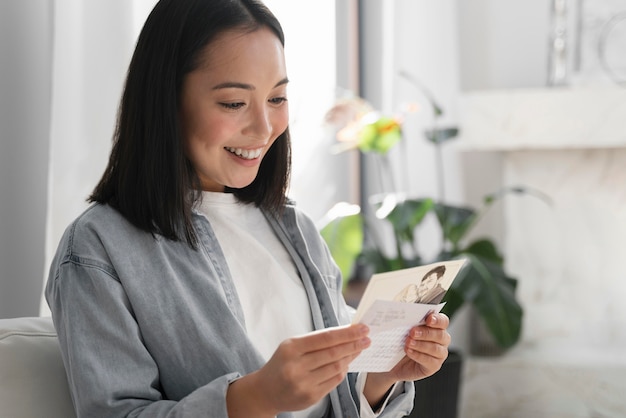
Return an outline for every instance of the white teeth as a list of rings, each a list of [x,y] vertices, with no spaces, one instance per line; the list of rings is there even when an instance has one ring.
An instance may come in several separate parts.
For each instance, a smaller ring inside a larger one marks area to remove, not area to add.
[[[259,148],[255,150],[246,150],[239,148],[225,147],[226,150],[244,159],[246,159],[250,160],[258,158],[261,154],[262,152],[262,148]]]

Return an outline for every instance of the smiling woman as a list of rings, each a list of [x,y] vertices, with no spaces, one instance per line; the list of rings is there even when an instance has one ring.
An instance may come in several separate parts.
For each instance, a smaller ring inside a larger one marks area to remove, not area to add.
[[[141,31],[128,71],[108,166],[91,196],[92,205],[67,227],[51,266],[46,291],[78,416],[181,416],[314,418],[337,417],[403,417],[412,409],[414,390],[412,381],[428,377],[442,366],[450,341],[447,316],[431,313],[425,325],[413,328],[405,340],[405,356],[393,369],[379,373],[348,374],[348,364],[370,345],[367,326],[351,323],[351,313],[342,296],[342,277],[313,221],[287,198],[291,154],[283,30],[274,15],[259,0],[159,0]]]
[[[253,32],[245,31],[239,34],[227,32],[217,37],[200,59],[203,64],[185,78],[181,94],[182,125],[185,138],[184,144],[185,152],[198,174],[203,190],[221,192],[226,188],[239,189],[250,185],[257,176],[262,159],[280,135],[284,133],[288,126],[287,79],[283,48],[279,39],[269,29],[260,29]]]

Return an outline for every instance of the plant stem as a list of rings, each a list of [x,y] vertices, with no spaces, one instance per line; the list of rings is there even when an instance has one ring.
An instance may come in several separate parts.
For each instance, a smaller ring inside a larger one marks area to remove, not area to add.
[[[404,135],[404,131],[400,134],[402,135],[400,143],[402,156],[400,156],[401,162],[401,166],[403,182],[404,191],[408,194],[411,189],[410,180],[409,169],[408,169],[410,161],[409,157],[408,146],[407,141]]]
[[[444,204],[446,200],[445,191],[445,177],[444,179],[445,173],[443,167],[443,155],[439,141],[435,146],[435,153],[437,169],[437,181],[438,195],[438,199],[441,204]]]
[[[435,141],[434,145],[435,149],[436,177],[438,193],[438,200],[441,205],[444,205],[446,200],[445,191],[445,178],[443,155],[441,148],[442,141],[440,137],[441,134],[438,128],[438,117],[436,112],[433,112],[433,134],[435,137]],[[442,225],[441,232],[441,253],[445,250],[446,244],[446,234]]]
[[[389,160],[388,154],[380,154],[380,161],[382,169],[381,176],[384,182],[385,177],[387,180],[387,184],[383,184],[383,190],[387,190],[393,193],[397,192],[393,172],[390,165]]]

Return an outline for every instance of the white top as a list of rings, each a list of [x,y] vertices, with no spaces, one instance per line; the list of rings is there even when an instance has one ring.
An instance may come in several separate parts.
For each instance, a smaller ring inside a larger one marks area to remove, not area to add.
[[[254,205],[239,203],[232,193],[203,192],[199,210],[210,222],[226,258],[242,307],[246,324],[246,328],[251,340],[267,362],[280,343],[288,338],[313,331],[313,323],[307,295],[295,265],[285,248],[274,233],[264,216]],[[303,418],[322,417],[328,403],[326,396],[321,402],[303,411],[294,413],[294,417]]]
[[[272,229],[262,212],[253,205],[238,202],[232,193],[202,192],[202,202],[197,209],[209,220],[219,242],[228,264],[242,307],[246,324],[246,329],[255,346],[267,361],[272,355],[280,343],[286,339],[313,331],[313,323],[308,298],[296,267],[291,257]],[[305,410],[293,413],[294,418],[311,418],[322,417],[329,401],[326,396],[322,401]],[[361,418],[376,417],[362,394],[366,374],[362,372],[357,379],[357,389],[361,397]],[[400,386],[396,385],[386,403],[397,395]]]
[[[217,237],[228,264],[243,309],[247,332],[264,358],[268,360],[282,341],[288,338],[307,333],[314,329],[307,295],[294,263],[285,248],[271,229],[263,214],[252,205],[238,203],[234,195],[230,193],[203,192],[203,199],[199,210],[208,218]]]

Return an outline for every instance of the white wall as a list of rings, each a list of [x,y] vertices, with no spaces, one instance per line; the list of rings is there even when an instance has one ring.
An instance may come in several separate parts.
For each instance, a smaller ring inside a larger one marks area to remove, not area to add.
[[[458,17],[460,82],[462,90],[475,90],[509,88],[538,87],[545,87],[548,77],[548,51],[550,24],[550,6],[553,1],[539,0],[456,0]]]
[[[457,13],[459,52],[458,59],[460,94],[467,92],[500,89],[534,88],[546,86],[548,79],[548,50],[550,27],[550,9],[551,1],[539,0],[516,1],[512,0],[456,0]],[[473,205],[480,205],[484,196],[502,187],[502,155],[498,153],[462,152],[459,157],[462,175],[461,182],[465,201]],[[503,230],[503,206],[498,203],[480,223],[474,234],[487,234],[494,237],[496,242],[502,247],[504,243]]]
[[[44,258],[45,222],[47,192],[48,148],[48,132],[50,120],[51,24],[52,8],[49,0],[1,0],[0,5],[0,318],[38,315]]]

